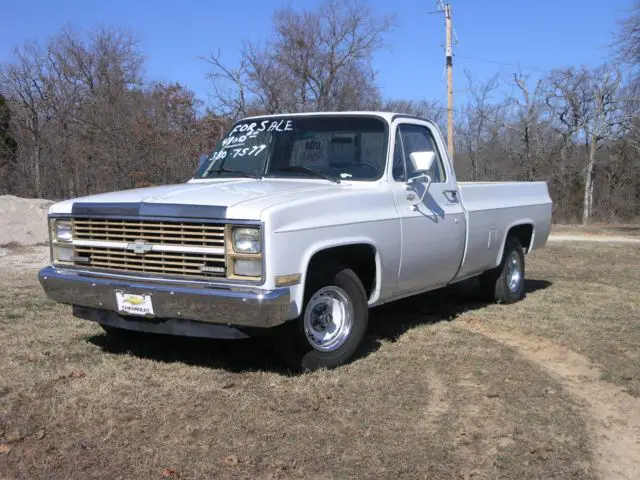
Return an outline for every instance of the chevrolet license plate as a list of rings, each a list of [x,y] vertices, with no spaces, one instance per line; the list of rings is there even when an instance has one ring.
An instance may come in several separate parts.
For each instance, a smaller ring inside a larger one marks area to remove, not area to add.
[[[149,317],[155,316],[152,302],[151,295],[143,294],[132,294],[121,291],[115,291],[118,311],[121,314]]]

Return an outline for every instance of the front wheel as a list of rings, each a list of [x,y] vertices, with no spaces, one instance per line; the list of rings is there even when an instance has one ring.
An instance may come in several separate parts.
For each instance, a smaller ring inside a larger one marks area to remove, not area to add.
[[[368,308],[365,290],[359,278],[352,270],[335,267],[328,269],[323,273],[311,273],[306,289],[304,309],[301,316],[296,320],[284,325],[282,329],[275,332],[276,336],[277,353],[295,370],[315,370],[321,368],[333,368],[345,363],[353,357],[361,342],[367,327],[368,319]]]
[[[482,274],[479,278],[481,288],[487,297],[501,303],[509,304],[514,303],[524,298],[525,263],[525,259],[522,247],[520,241],[514,237],[508,237],[506,241],[502,259],[500,265],[496,268]]]

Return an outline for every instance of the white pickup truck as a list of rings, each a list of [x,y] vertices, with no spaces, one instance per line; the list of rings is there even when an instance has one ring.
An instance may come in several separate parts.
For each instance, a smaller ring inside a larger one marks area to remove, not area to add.
[[[280,115],[247,118],[235,124],[211,154],[203,158],[195,177],[185,184],[136,189],[63,201],[50,208],[51,265],[41,270],[38,277],[49,298],[72,305],[74,316],[100,323],[110,336],[135,331],[217,338],[240,338],[267,332],[281,340],[279,347],[298,368],[334,367],[351,359],[366,332],[369,308],[476,276],[487,295],[502,303],[518,302],[524,295],[525,254],[545,245],[550,229],[552,205],[545,182],[458,183],[438,127],[430,121],[407,115],[377,112],[347,112]]]

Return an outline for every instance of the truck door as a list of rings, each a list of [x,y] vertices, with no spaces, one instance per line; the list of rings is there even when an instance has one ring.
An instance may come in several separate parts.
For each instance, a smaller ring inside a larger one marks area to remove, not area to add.
[[[424,290],[444,285],[451,281],[456,274],[461,263],[464,250],[466,229],[464,212],[457,189],[455,175],[450,165],[442,154],[444,146],[437,141],[442,138],[434,132],[426,122],[407,120],[403,120],[393,125],[395,137],[392,169],[390,182],[394,191],[395,204],[401,221],[401,259],[397,287],[398,293]],[[427,182],[410,180],[418,175],[410,159],[410,154],[417,151],[435,152],[435,159],[429,173],[432,181],[425,190]]]

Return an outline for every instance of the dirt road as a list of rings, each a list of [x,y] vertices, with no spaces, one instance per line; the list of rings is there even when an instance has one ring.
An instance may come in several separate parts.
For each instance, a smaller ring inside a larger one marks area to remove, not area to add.
[[[549,242],[587,242],[610,243],[623,243],[640,245],[640,238],[630,237],[631,236],[601,235],[583,235],[577,234],[573,235],[565,234],[551,234],[549,237]]]

